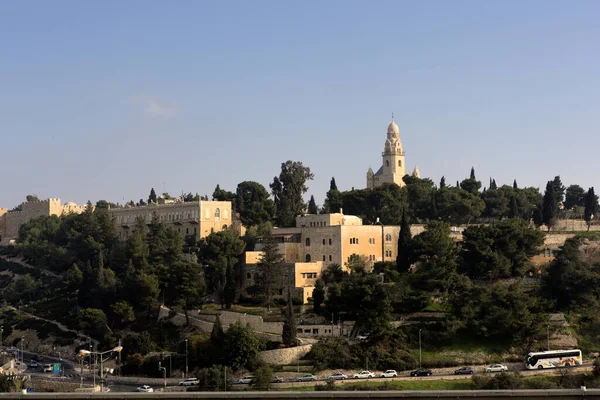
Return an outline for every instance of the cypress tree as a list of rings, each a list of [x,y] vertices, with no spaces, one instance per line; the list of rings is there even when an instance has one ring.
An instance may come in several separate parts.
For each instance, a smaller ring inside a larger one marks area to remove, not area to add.
[[[311,195],[308,205],[308,214],[318,214],[318,208],[317,206],[313,195]]]
[[[518,189],[518,187],[516,179],[514,179],[513,183],[513,187],[514,189]]]
[[[157,196],[155,191],[154,188],[151,188],[151,191],[148,200],[148,204],[152,204],[152,203],[156,204],[157,202]]]
[[[440,189],[444,188],[446,187],[446,183],[445,176],[442,176],[440,180],[440,186],[439,184]]]
[[[597,212],[599,207],[598,202],[598,198],[595,194],[593,186],[586,193],[584,201],[585,201],[584,216],[587,226],[588,232],[591,226],[591,222]]]
[[[333,176],[330,182],[330,190],[338,190],[335,179]]]
[[[470,179],[475,180],[476,180],[474,168],[473,166],[471,169],[470,175]]]
[[[509,210],[509,214],[510,218],[517,218],[519,215],[518,205],[516,200],[515,196],[511,196],[509,206],[510,206]]]
[[[320,314],[322,310],[322,305],[325,300],[325,290],[323,282],[321,279],[318,279],[315,284],[315,288],[314,288],[312,296],[313,300],[313,309],[316,314]]]
[[[233,266],[228,266],[226,272],[226,281],[224,289],[224,300],[226,309],[230,309],[235,300],[236,292],[235,272]]]
[[[285,346],[290,347],[296,345],[296,323],[295,316],[293,310],[292,300],[291,295],[291,289],[288,288],[287,310],[283,327],[282,332],[282,341]]]
[[[410,229],[410,225],[405,211],[404,210],[402,218],[401,225],[398,242],[397,257],[396,261],[398,272],[408,272],[410,268],[411,264],[411,246],[412,238]]]
[[[553,181],[548,181],[543,199],[542,220],[545,225],[546,223],[548,233],[554,223],[558,213],[558,202],[556,194],[554,190],[555,187]]]

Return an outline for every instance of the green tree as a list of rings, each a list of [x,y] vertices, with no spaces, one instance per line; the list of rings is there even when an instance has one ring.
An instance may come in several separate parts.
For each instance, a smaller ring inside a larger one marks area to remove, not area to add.
[[[514,179],[513,184],[513,189],[518,189],[518,187],[516,179]]]
[[[330,182],[330,190],[338,190],[336,182],[334,177],[333,176]]]
[[[338,190],[336,182],[333,176],[330,182],[330,188],[326,195],[326,198],[322,209],[322,213],[338,213],[342,207],[342,196],[340,191]]]
[[[294,313],[291,294],[291,291],[288,287],[287,305],[285,318],[282,333],[282,341],[285,346],[291,347],[296,345],[296,321]]]
[[[406,188],[408,201],[408,206],[407,210],[411,219],[424,221],[432,218],[431,201],[434,185],[433,181],[427,178],[422,179],[409,175],[405,175],[403,179],[406,184]]]
[[[219,298],[222,305],[225,305],[224,289],[227,282],[227,271],[229,267],[234,268],[245,250],[245,243],[240,237],[238,233],[232,230],[215,232],[202,239],[199,244],[199,259],[201,264],[205,266],[204,270],[208,292],[216,294]]]
[[[555,201],[557,205],[563,202],[565,193],[565,187],[562,183],[560,176],[556,176],[552,182],[553,188],[553,192],[555,196]]]
[[[262,246],[261,253],[257,265],[257,271],[259,275],[259,285],[265,296],[265,304],[269,310],[272,303],[272,298],[276,290],[277,290],[284,285],[284,274],[285,262],[283,254],[279,250],[278,244],[272,240],[266,240]]]
[[[586,192],[581,186],[577,185],[570,185],[566,190],[564,205],[565,210],[570,210],[576,207],[585,207],[585,198]]]
[[[242,369],[250,369],[257,357],[259,352],[263,347],[261,340],[256,335],[250,326],[244,326],[239,322],[230,326],[225,335],[223,346],[224,361],[235,371]]]
[[[448,187],[436,191],[436,203],[439,215],[442,220],[449,223],[457,224],[468,223],[472,220],[477,218],[481,215],[485,208],[485,203],[480,197],[459,188]]]
[[[34,194],[30,194],[26,196],[26,201],[29,202],[38,202],[40,201],[38,196]]]
[[[148,198],[148,204],[157,204],[157,196],[155,191],[152,187]]]
[[[273,376],[273,372],[269,365],[261,365],[256,371],[256,380],[253,384],[253,387],[260,390],[269,390],[272,382]]]
[[[172,282],[171,286],[175,288],[175,292],[178,294],[177,298],[177,304],[183,308],[187,325],[189,325],[189,318],[188,311],[200,306],[206,290],[204,279],[200,265],[195,263],[184,261],[172,265]]]
[[[245,181],[238,184],[236,192],[236,210],[240,213],[240,218],[244,226],[256,226],[272,220],[275,216],[275,204],[264,186],[259,183],[250,181]]]
[[[317,206],[313,195],[311,195],[308,205],[308,214],[318,214],[318,210],[319,211]]]
[[[563,196],[555,193],[555,182],[549,181],[547,184],[543,200],[543,206],[542,211],[543,223],[546,224],[548,232],[555,223],[558,216],[558,198]]]
[[[211,333],[211,337],[210,339],[211,343],[214,347],[219,348],[223,343],[225,335],[224,332],[222,324],[219,315],[217,315],[215,319]]]
[[[134,321],[135,317],[134,311],[132,306],[126,301],[121,300],[116,302],[110,307],[113,314],[115,315],[121,325],[122,324]]]
[[[402,219],[399,235],[396,264],[398,272],[409,272],[411,265],[411,246],[412,238],[409,221],[404,211]]]
[[[440,180],[439,189],[442,189],[446,187],[446,183],[445,176],[441,176],[443,177]]]
[[[509,217],[512,218],[518,218],[520,214],[519,212],[519,208],[517,202],[516,197],[512,196],[510,199],[509,208]]]
[[[83,274],[75,262],[67,272],[65,276],[65,283],[73,290],[77,288],[82,284],[83,280]]]
[[[316,279],[315,286],[312,294],[313,302],[313,309],[316,314],[320,314],[322,309],[322,305],[325,300],[325,288],[322,279]]]
[[[80,310],[79,315],[80,324],[85,331],[90,333],[93,336],[99,339],[103,339],[105,333],[107,329],[107,318],[105,314],[102,310],[93,308],[88,308]]]
[[[470,176],[468,179],[463,180],[460,184],[460,188],[471,194],[477,195],[478,194],[481,187],[481,182],[476,179],[475,174],[474,168],[472,166]]]
[[[226,309],[230,309],[232,305],[235,301],[236,295],[236,280],[235,276],[234,267],[229,265],[226,272],[226,281],[224,291],[224,301]]]
[[[232,203],[232,207],[233,209],[237,209],[236,198],[236,194],[232,192],[225,190],[221,189],[218,183],[212,195],[212,199],[215,201],[229,201]]]
[[[598,198],[594,191],[594,187],[590,187],[588,191],[585,196],[584,203],[585,208],[584,211],[584,219],[587,225],[587,230],[589,231],[592,221],[599,209]]]
[[[270,185],[276,206],[276,221],[279,226],[287,227],[294,226],[296,216],[305,214],[306,205],[303,199],[303,195],[308,189],[306,183],[314,178],[314,175],[310,172],[310,168],[306,167],[300,162],[287,161],[281,164],[281,171],[279,177],[275,177],[273,181]]]

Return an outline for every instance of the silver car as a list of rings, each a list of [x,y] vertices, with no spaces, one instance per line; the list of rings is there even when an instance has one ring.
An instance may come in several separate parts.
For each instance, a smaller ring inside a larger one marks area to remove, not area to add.
[[[310,374],[306,374],[297,378],[297,382],[301,382],[316,381],[317,379],[318,378],[314,375]]]

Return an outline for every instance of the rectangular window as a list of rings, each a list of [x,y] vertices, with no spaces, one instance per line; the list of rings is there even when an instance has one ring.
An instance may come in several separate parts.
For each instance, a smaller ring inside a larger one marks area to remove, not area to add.
[[[329,260],[331,263],[332,259],[332,255],[329,255]]]
[[[332,239],[329,239],[329,245],[332,245]]]

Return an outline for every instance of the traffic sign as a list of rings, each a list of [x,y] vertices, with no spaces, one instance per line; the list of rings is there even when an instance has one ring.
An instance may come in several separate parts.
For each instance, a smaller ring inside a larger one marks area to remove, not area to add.
[[[56,374],[60,374],[61,364],[59,363],[54,363],[53,366],[53,373]]]

